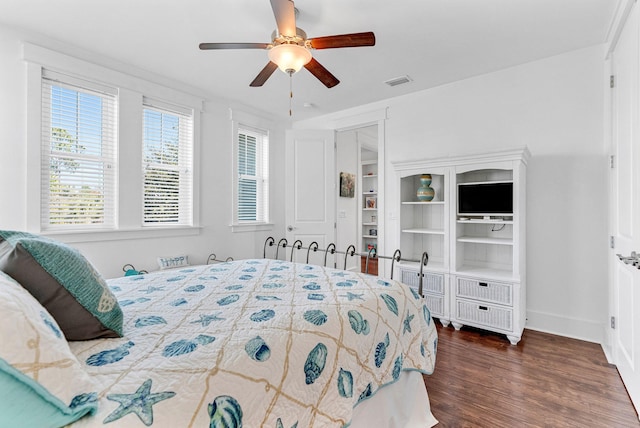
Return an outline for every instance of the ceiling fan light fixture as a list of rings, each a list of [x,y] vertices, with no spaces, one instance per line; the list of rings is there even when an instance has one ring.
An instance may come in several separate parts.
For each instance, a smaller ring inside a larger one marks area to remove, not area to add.
[[[311,61],[312,56],[308,49],[303,46],[296,44],[280,44],[272,47],[268,52],[269,60],[278,65],[279,69],[288,74],[292,74],[300,70],[304,66]]]

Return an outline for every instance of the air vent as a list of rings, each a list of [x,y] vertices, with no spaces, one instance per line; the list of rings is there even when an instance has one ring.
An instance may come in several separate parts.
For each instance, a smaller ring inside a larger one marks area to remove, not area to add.
[[[396,78],[390,79],[384,82],[386,84],[392,87],[411,82],[413,80],[407,75],[403,76],[401,76]]]

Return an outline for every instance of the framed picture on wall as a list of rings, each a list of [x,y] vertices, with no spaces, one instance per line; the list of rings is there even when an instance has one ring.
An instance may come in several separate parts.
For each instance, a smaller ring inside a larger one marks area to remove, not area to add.
[[[340,172],[340,197],[344,197],[353,198],[355,195],[355,175],[350,173]]]
[[[375,197],[366,197],[365,200],[365,207],[368,209],[373,209],[377,208],[377,198]]]

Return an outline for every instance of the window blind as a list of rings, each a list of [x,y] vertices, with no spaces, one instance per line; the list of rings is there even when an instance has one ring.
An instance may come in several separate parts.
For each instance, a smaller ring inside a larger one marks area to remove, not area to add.
[[[264,132],[247,128],[238,127],[237,170],[238,174],[237,189],[237,223],[250,222],[256,222],[265,223],[269,221],[269,198],[268,135]]]
[[[193,225],[193,113],[185,109],[168,107],[164,104],[145,99],[143,113],[143,226],[176,225]]]
[[[116,212],[115,208],[117,167],[116,160],[117,90],[49,72],[44,72],[42,81],[41,220],[42,230],[60,229],[113,228],[116,223]]]

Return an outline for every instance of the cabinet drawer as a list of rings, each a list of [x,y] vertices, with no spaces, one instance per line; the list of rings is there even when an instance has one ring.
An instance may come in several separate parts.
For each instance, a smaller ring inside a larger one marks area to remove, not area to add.
[[[425,293],[425,302],[427,307],[431,313],[432,316],[437,317],[444,315],[444,296],[440,295],[436,295],[428,293]]]
[[[475,280],[477,279],[457,278],[456,285],[456,296],[476,299],[508,305],[512,305],[513,303],[512,293],[513,288],[512,284]]]
[[[513,313],[512,309],[508,308],[461,300],[456,300],[456,318],[462,322],[467,321],[478,325],[496,328],[508,331],[512,331],[513,319]]]
[[[444,293],[444,274],[423,273],[424,276],[423,281],[423,293],[429,292],[436,293]],[[419,286],[419,271],[401,269],[401,282],[410,286],[417,290]]]

